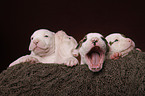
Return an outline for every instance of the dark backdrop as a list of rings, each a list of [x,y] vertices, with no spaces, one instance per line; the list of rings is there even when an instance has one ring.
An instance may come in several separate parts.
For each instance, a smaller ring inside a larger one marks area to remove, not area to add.
[[[11,62],[22,56],[30,53],[28,50],[30,39],[29,39],[33,32],[38,29],[43,28],[48,29],[55,32],[62,29],[62,30],[66,31],[68,35],[72,35],[78,41],[82,38],[83,38],[86,33],[91,32],[99,32],[103,35],[106,36],[111,33],[114,32],[119,32],[124,34],[134,40],[136,44],[136,46],[145,51],[145,41],[144,37],[145,33],[145,11],[144,4],[143,2],[135,1],[137,2],[132,1],[128,2],[127,1],[123,2],[120,2],[117,0],[112,1],[108,0],[106,2],[102,0],[89,0],[85,1],[85,0],[80,1],[68,0],[62,1],[64,0],[56,0],[58,1],[52,0],[33,0],[35,1],[30,0],[26,1],[27,0],[5,0],[5,2],[2,2],[2,9],[1,14],[2,18],[1,23],[2,24],[1,31],[2,56],[3,56],[2,61],[0,65],[1,70],[6,69]]]

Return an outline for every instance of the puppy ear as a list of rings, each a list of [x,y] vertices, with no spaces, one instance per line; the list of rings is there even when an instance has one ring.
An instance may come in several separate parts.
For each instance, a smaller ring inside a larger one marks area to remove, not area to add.
[[[64,34],[66,32],[62,30],[58,30],[60,31],[57,31],[58,34],[59,32]]]
[[[76,48],[77,49],[78,49],[83,45],[81,44],[87,40],[87,36],[85,36],[79,43]]]
[[[125,38],[127,37],[123,34],[120,35]]]
[[[100,38],[105,42],[106,46],[106,53],[108,53],[109,52],[109,48],[107,40],[103,37]]]
[[[79,43],[75,49],[79,49],[82,45],[83,42],[81,41],[83,40],[79,41]]]
[[[56,33],[52,32],[53,35],[56,35],[54,34]]]

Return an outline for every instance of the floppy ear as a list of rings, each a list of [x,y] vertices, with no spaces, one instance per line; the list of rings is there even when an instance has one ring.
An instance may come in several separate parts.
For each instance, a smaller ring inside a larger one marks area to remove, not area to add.
[[[54,34],[56,33],[52,32],[53,35],[56,35]]]
[[[78,49],[83,45],[81,44],[87,40],[87,36],[86,36],[81,40],[80,41],[76,48],[74,49]]]
[[[127,37],[123,34],[120,35],[123,36],[125,38]]]
[[[109,48],[107,40],[103,37],[100,38],[105,42],[106,46],[106,55],[109,51]]]
[[[79,49],[82,45],[82,40],[80,41],[79,42],[76,48],[74,49]]]
[[[53,32],[50,33],[52,34],[50,35],[55,36],[55,33]]]

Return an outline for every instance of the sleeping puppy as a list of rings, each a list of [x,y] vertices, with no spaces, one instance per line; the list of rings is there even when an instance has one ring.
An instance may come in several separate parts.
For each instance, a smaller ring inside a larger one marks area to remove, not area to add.
[[[68,66],[73,66],[77,64],[78,64],[78,60],[74,57],[77,57],[78,55],[78,51],[76,50],[75,49],[77,45],[77,41],[71,36],[69,36],[63,31],[58,31],[55,35],[55,46],[56,44],[55,50],[55,54],[56,58],[55,63],[61,64],[63,63]]]
[[[19,63],[23,62],[38,63],[38,62],[45,63],[54,63],[55,55],[55,33],[52,32],[48,30],[44,29],[41,29],[36,31],[32,34],[31,39],[31,41],[29,47],[30,52],[31,50],[31,54],[29,55],[23,56],[18,59],[10,64],[9,67],[10,67]]]
[[[129,38],[127,38],[123,35],[119,33],[115,33],[108,35],[105,39],[107,40],[109,44],[108,44],[110,48],[110,50],[107,57],[109,59],[118,59],[119,57],[123,57],[127,55],[129,52],[135,48],[135,43]]]
[[[97,33],[90,33],[86,35],[80,42],[76,49],[78,49],[81,57],[81,64],[87,64],[90,70],[94,72],[97,72],[101,70],[103,66],[103,64],[105,60],[105,56],[108,50],[108,46],[107,42],[101,34]]]

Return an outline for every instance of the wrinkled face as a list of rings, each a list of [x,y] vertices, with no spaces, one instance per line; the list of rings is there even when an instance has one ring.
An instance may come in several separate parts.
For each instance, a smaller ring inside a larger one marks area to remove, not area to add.
[[[41,29],[36,31],[32,34],[31,39],[31,41],[29,46],[29,50],[32,51],[37,55],[44,55],[48,53],[53,49],[54,49],[54,33],[49,31],[50,30],[43,29]]]
[[[101,34],[97,33],[90,33],[88,34],[81,40],[79,44],[80,44],[78,47],[80,46],[80,50],[79,51],[81,55],[82,56],[84,57],[88,66],[91,71],[96,72],[101,70],[103,65],[104,59],[105,61],[105,56],[107,49],[107,45],[106,45],[107,43],[103,36]]]
[[[106,37],[106,39],[108,42],[110,47],[110,51],[113,52],[125,52],[126,50],[126,52],[130,51],[135,47],[135,43],[129,38],[127,38],[123,35],[118,33],[114,33],[109,35]]]
[[[69,56],[71,51],[71,55],[74,49],[75,49],[77,45],[77,41],[71,36],[69,36],[63,31],[59,31],[55,34],[55,38],[57,39],[55,39],[58,44],[59,42],[60,46],[58,46],[61,51],[67,55],[68,54]]]

